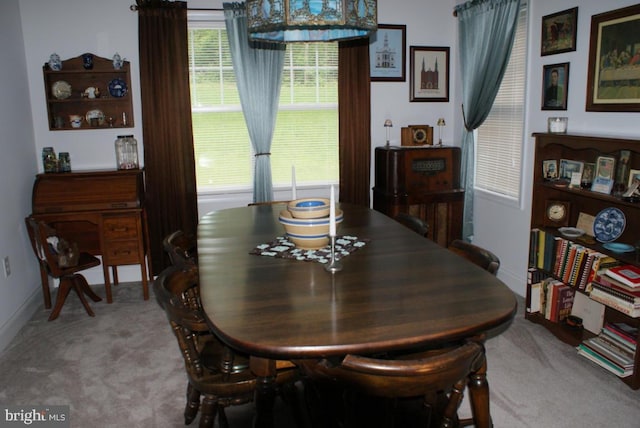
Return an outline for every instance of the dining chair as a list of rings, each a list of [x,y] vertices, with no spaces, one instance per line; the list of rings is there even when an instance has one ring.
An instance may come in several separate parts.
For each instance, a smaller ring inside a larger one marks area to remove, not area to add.
[[[95,303],[102,300],[90,287],[85,278],[80,272],[93,267],[100,265],[100,260],[91,254],[84,252],[79,252],[77,263],[68,266],[61,262],[61,254],[57,253],[56,249],[52,243],[60,239],[55,230],[44,222],[30,216],[25,218],[25,223],[34,253],[38,259],[45,302],[45,308],[51,308],[51,297],[49,287],[49,276],[59,280],[58,290],[54,307],[48,319],[50,321],[55,320],[59,315],[69,293],[73,289],[78,296],[86,311],[91,317],[96,316],[84,295],[89,296]]]
[[[197,265],[197,240],[193,234],[186,233],[181,230],[177,230],[167,235],[163,240],[163,247],[169,258],[172,265],[182,268],[183,267],[191,265]]]
[[[342,385],[344,401],[343,420],[338,425],[348,427],[356,427],[363,426],[363,420],[367,415],[357,414],[349,410],[357,407],[351,399],[355,397],[380,397],[393,400],[416,398],[420,398],[427,412],[422,419],[425,426],[446,428],[460,426],[457,412],[462,400],[466,385],[477,374],[484,377],[485,355],[482,343],[469,340],[456,346],[418,354],[418,358],[413,359],[409,353],[397,358],[383,358],[348,354],[340,362],[334,362],[328,359],[297,361],[304,375],[314,383]],[[394,426],[398,415],[393,409],[377,420],[376,426]]]
[[[424,237],[428,237],[429,229],[429,225],[419,217],[404,212],[400,212],[394,216],[394,219],[417,233]]]
[[[449,250],[461,256],[484,269],[493,275],[497,275],[500,265],[500,260],[495,254],[488,250],[481,247],[459,239],[451,241],[448,247]]]
[[[206,322],[200,301],[197,266],[187,266],[183,269],[175,266],[170,266],[163,270],[154,282],[154,294],[159,305],[164,310],[183,356],[188,381],[187,388],[187,401],[184,412],[185,424],[189,425],[200,412],[199,428],[212,428],[218,414],[219,427],[229,427],[224,408],[229,406],[247,403],[253,400],[257,384],[255,375],[249,370],[248,357],[237,353],[221,342],[210,330]],[[299,379],[299,371],[296,366],[289,362],[285,364],[276,364],[275,383],[283,398],[293,406],[296,420],[301,421],[296,399],[297,395],[294,384]]]

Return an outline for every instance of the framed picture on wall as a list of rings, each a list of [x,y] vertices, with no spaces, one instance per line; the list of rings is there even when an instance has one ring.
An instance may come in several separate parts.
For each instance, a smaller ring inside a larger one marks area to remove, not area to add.
[[[542,17],[541,46],[541,55],[543,56],[572,51],[576,51],[577,20],[578,12],[578,7],[547,15]]]
[[[440,47],[410,46],[410,102],[449,102],[449,47]]]
[[[638,43],[638,34],[640,30],[640,4],[592,16],[588,67],[586,111],[624,112],[640,111],[640,43]]]
[[[402,82],[406,81],[406,25],[378,24],[377,31],[373,33],[370,37],[369,51],[370,55],[370,81],[395,81]]]
[[[569,79],[569,62],[547,65],[543,66],[542,110],[567,110],[567,99]]]

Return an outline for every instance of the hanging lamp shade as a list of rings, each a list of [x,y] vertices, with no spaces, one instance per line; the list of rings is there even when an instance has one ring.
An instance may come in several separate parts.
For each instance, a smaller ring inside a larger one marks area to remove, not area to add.
[[[294,42],[321,42],[352,39],[366,37],[377,28],[377,0],[246,0],[249,39],[256,40],[285,43]]]

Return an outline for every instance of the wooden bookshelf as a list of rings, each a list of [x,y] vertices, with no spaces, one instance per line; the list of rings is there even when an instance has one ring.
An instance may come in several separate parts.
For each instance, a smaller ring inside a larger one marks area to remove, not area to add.
[[[625,201],[619,192],[628,182],[616,183],[613,188],[619,190],[613,194],[597,193],[587,188],[572,188],[562,181],[545,179],[544,160],[557,160],[559,165],[561,159],[595,164],[598,156],[611,156],[618,160],[622,151],[630,151],[628,170],[640,170],[640,140],[621,138],[602,137],[591,135],[535,133],[535,150],[533,192],[531,215],[531,228],[544,230],[551,237],[561,235],[547,220],[547,208],[550,201],[564,201],[569,210],[567,222],[569,226],[575,227],[581,212],[595,217],[604,208],[614,207],[619,209],[625,214],[626,226],[622,234],[615,242],[635,245],[640,239],[640,202]],[[545,327],[560,340],[575,347],[593,334],[585,330],[573,330],[563,323],[555,323],[548,320],[542,314],[526,312],[525,317],[529,320]],[[623,263],[640,265],[638,251],[623,253],[612,252],[596,241],[591,243],[580,240],[581,244],[613,257]],[[605,322],[623,322],[637,327],[640,326],[640,318],[632,318],[607,306],[605,312]],[[635,390],[640,388],[640,350],[636,350],[634,374],[621,380]],[[526,305],[530,306],[530,290],[528,290]],[[637,339],[640,343],[640,334]]]

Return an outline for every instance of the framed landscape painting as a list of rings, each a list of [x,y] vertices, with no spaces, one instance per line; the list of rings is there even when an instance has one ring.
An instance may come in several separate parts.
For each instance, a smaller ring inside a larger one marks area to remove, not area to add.
[[[640,34],[640,4],[592,16],[587,83],[586,111],[621,112],[635,112],[640,111],[640,43],[638,43],[638,34]]]
[[[395,81],[402,82],[406,81],[406,25],[400,25],[378,24],[377,31],[370,36],[369,52],[370,54],[370,81]]]

